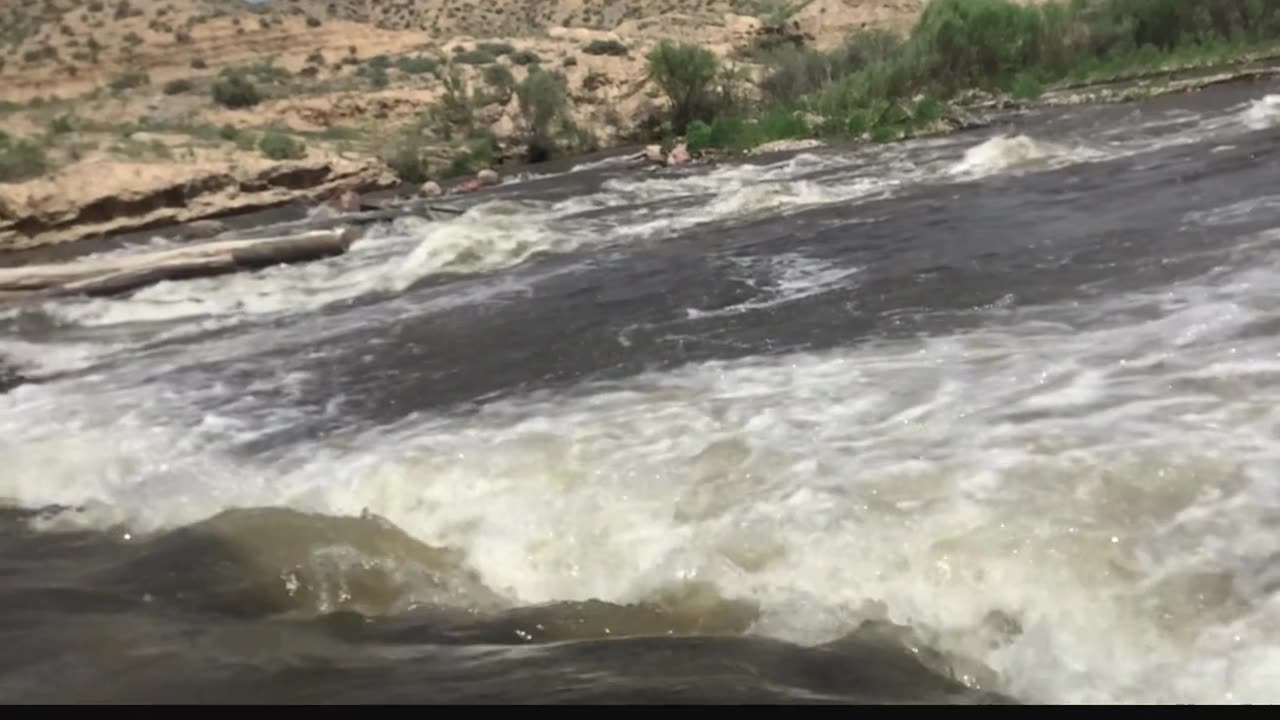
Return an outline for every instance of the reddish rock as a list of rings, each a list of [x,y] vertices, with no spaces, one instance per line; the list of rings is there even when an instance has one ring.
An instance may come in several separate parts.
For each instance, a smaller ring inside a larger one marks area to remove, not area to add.
[[[349,188],[337,194],[330,199],[329,205],[341,212],[355,212],[361,210],[361,199],[360,194]]]
[[[692,159],[686,145],[683,142],[675,146],[668,156],[666,161],[668,166],[676,166],[688,164]]]

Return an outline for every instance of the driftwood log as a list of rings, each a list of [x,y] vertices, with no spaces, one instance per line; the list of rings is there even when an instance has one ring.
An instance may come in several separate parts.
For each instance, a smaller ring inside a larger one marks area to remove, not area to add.
[[[279,237],[241,239],[212,242],[174,249],[135,253],[65,264],[30,266],[0,269],[0,299],[23,299],[35,297],[77,295],[99,296],[119,294],[163,281],[213,276],[281,264],[303,262],[344,254],[360,233],[356,230],[348,228],[316,231]]]
[[[310,230],[366,225],[390,221],[403,217],[418,217],[430,220],[438,220],[442,216],[452,217],[465,213],[465,209],[449,207],[416,201],[402,203],[395,203],[382,206],[365,204],[361,206],[360,211],[339,213],[327,218],[310,218],[263,225],[252,229],[235,231],[239,237],[268,237]]]

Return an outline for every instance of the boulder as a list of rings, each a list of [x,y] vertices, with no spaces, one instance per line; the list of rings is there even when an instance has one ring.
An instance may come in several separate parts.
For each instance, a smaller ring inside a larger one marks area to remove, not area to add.
[[[360,194],[351,189],[346,189],[336,195],[331,199],[329,204],[341,212],[358,212],[361,208],[361,199]]]
[[[676,145],[668,155],[666,161],[668,166],[678,166],[687,164],[692,160],[686,144],[681,143]]]
[[[497,172],[491,169],[485,169],[478,172],[475,178],[481,186],[495,186],[501,183],[500,177]]]
[[[664,162],[661,146],[656,144],[646,146],[642,154],[643,159],[649,162],[660,164]]]
[[[437,182],[433,181],[427,181],[421,185],[418,191],[418,195],[421,197],[438,197],[443,194],[443,190]]]

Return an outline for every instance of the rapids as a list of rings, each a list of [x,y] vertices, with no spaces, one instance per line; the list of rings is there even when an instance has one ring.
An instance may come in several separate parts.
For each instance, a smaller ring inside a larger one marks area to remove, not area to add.
[[[377,228],[345,256],[294,268],[153,286],[125,298],[52,300],[0,310],[0,638],[0,698],[9,701],[682,701],[1259,703],[1280,700],[1280,296],[1276,87],[1252,82],[1136,104],[1037,111],[985,131],[887,146],[828,149],[648,175],[608,162],[509,183],[448,222],[397,221]]]

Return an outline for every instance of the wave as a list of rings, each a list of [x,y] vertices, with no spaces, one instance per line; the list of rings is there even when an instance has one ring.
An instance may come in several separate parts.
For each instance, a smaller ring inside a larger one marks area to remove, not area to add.
[[[1270,94],[1250,102],[1246,108],[1242,111],[1240,117],[1245,126],[1253,130],[1265,130],[1280,124],[1280,95]]]
[[[1268,479],[1277,459],[1265,421],[1278,399],[1249,360],[1274,357],[1274,338],[1239,334],[1271,307],[1271,271],[1257,267],[1237,278],[1103,300],[1095,307],[1069,309],[1108,319],[1091,325],[1035,323],[1038,311],[993,308],[989,330],[832,350],[704,363],[616,382],[498,400],[464,416],[415,416],[398,425],[322,443],[308,442],[253,461],[227,453],[228,444],[275,427],[211,416],[188,394],[69,384],[16,390],[0,398],[0,449],[7,461],[0,492],[24,507],[77,506],[42,518],[40,528],[131,528],[146,532],[183,527],[228,509],[278,506],[332,517],[377,513],[424,547],[457,549],[482,587],[518,606],[581,602],[638,603],[685,582],[707,583],[722,598],[757,605],[750,632],[807,646],[831,641],[865,618],[866,603],[881,603],[886,620],[916,628],[932,648],[990,666],[1013,696],[1059,702],[1260,701],[1274,695],[1266,569],[1279,502]],[[1234,364],[1221,363],[1221,346],[1236,348]]]
[[[952,169],[953,174],[975,177],[981,177],[1018,170],[1051,168],[1060,165],[1094,160],[1106,157],[1104,153],[1079,146],[1071,147],[1033,138],[1026,135],[1002,135],[987,140],[967,150],[962,158]]]

